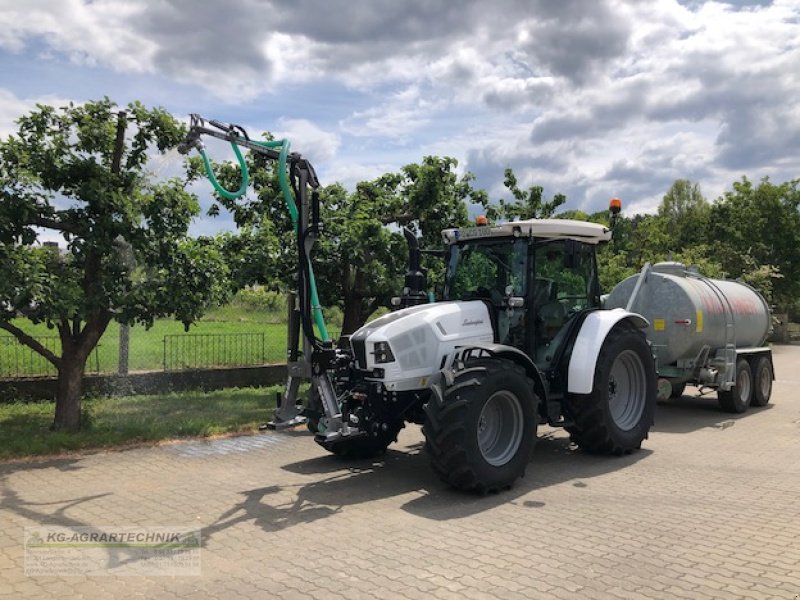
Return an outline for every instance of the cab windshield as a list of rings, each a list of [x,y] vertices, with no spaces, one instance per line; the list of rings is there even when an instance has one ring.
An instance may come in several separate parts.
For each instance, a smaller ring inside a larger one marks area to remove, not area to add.
[[[488,299],[499,306],[507,296],[526,296],[527,251],[528,247],[526,240],[493,239],[452,245],[450,249],[445,282],[445,299],[453,300]]]

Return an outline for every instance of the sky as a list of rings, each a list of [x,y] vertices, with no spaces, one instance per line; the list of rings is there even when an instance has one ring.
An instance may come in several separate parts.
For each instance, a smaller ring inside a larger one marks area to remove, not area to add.
[[[253,135],[267,130],[290,139],[293,148],[312,160],[324,185],[339,181],[350,187],[432,154],[457,158],[460,172],[471,171],[493,199],[509,198],[502,184],[504,168],[512,167],[523,185],[542,185],[548,197],[561,192],[569,198],[564,208],[592,212],[606,208],[610,197],[621,197],[627,213],[654,212],[673,180],[684,177],[698,183],[711,201],[743,176],[780,182],[800,177],[800,1],[606,0],[228,0],[224,2],[185,0],[0,0],[0,137],[14,131],[14,120],[41,102],[83,101],[108,96],[122,105],[137,99],[149,106],[161,106],[183,119],[190,113],[244,125]],[[231,227],[230,218],[202,219],[193,230],[205,234]],[[197,188],[203,204],[208,205],[209,186]]]

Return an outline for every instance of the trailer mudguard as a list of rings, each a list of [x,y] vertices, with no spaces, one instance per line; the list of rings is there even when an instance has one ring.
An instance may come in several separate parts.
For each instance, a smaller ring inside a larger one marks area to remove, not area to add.
[[[642,329],[649,326],[648,320],[638,314],[629,312],[621,308],[595,311],[587,315],[575,340],[568,368],[568,381],[567,392],[575,394],[588,394],[592,392],[594,383],[596,364],[600,350],[610,331],[621,321],[628,320],[637,327]]]

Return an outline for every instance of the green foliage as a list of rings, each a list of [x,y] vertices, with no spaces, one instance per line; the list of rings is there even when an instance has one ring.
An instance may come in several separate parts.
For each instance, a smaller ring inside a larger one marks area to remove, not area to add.
[[[231,302],[235,306],[250,310],[260,310],[266,312],[270,312],[279,313],[285,316],[286,310],[286,295],[273,291],[261,286],[244,288],[237,291]]]
[[[772,293],[772,299],[780,306],[790,306],[800,294],[800,188],[800,179],[777,185],[765,178],[756,186],[746,178],[733,184],[733,189],[725,194],[711,207],[709,237],[715,241],[713,251],[714,257],[722,266],[728,276],[745,278],[770,288],[764,290]]]
[[[702,194],[699,184],[683,179],[678,179],[671,186],[663,198],[658,210],[658,218],[655,222],[666,232],[661,237],[667,241],[665,245],[672,247],[656,249],[666,251],[677,251],[697,243],[697,239],[704,240],[711,207]]]
[[[173,314],[187,323],[197,318],[205,308],[226,295],[220,284],[226,273],[215,239],[190,240],[187,236],[188,225],[199,210],[196,198],[185,189],[186,180],[149,181],[144,168],[149,148],[163,151],[181,140],[185,129],[162,109],[147,110],[137,102],[129,105],[125,116],[107,99],[79,106],[71,105],[60,109],[42,105],[19,121],[19,131],[0,145],[3,184],[0,211],[0,304],[4,311],[0,318],[7,321],[19,311],[35,322],[44,322],[72,330],[77,325],[109,319],[113,315],[124,322],[150,324],[155,317]],[[34,246],[37,226],[61,233],[68,243],[66,254]],[[118,150],[115,146],[116,130],[123,123],[129,133]]]
[[[765,179],[756,186],[746,179],[733,183],[733,188],[711,204],[705,201],[697,185],[685,180],[677,180],[664,197],[657,214],[620,217],[614,232],[614,240],[597,254],[602,289],[607,292],[622,279],[635,273],[648,261],[652,263],[671,260],[697,267],[702,274],[711,277],[740,278],[757,289],[780,308],[791,307],[800,293],[800,194],[797,180],[776,185]]]
[[[504,184],[514,198],[510,203],[501,198],[496,205],[487,206],[487,217],[492,221],[503,220],[523,220],[535,218],[549,218],[553,217],[557,209],[566,202],[566,196],[558,193],[549,201],[543,200],[543,187],[534,185],[523,191],[519,186],[517,179],[511,167],[504,170]]]
[[[612,245],[600,248],[597,255],[598,271],[601,293],[609,293],[617,283],[636,273],[637,269],[629,263],[626,256],[621,253],[614,253]]]

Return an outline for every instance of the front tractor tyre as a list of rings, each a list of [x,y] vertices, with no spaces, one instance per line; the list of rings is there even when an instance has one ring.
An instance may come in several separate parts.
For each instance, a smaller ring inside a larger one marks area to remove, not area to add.
[[[650,348],[643,333],[629,324],[623,323],[616,326],[609,334],[602,346],[596,363],[593,390],[589,395],[568,397],[568,403],[573,423],[566,428],[574,442],[584,451],[595,454],[623,455],[640,448],[653,423],[657,392],[657,379],[654,362]]]
[[[425,446],[433,469],[443,481],[458,489],[480,493],[488,493],[510,488],[519,477],[523,476],[535,442],[538,419],[537,407],[538,399],[533,390],[534,384],[521,366],[512,361],[499,358],[475,358],[467,361],[463,369],[454,372],[451,384],[440,383],[433,387],[430,398],[425,407],[425,419],[423,430],[426,440]]]

